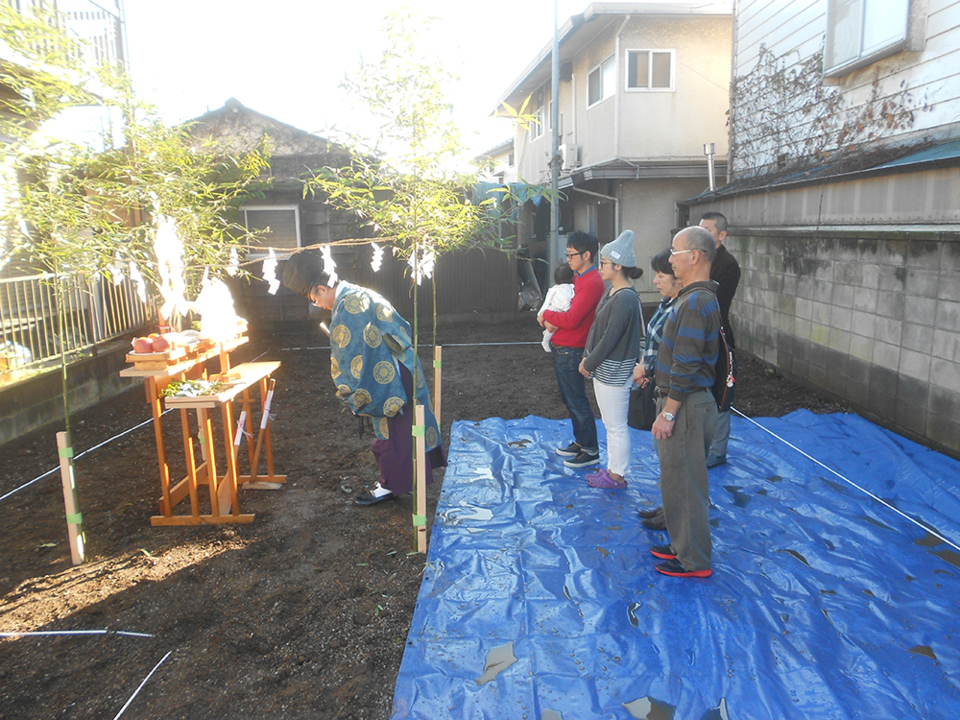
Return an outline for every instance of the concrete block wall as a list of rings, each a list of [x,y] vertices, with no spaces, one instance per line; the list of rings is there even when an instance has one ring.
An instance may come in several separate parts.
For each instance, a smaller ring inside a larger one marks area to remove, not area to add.
[[[55,368],[20,381],[4,384],[0,390],[0,446],[32,431],[63,420],[62,380],[60,370]],[[128,366],[125,357],[130,348],[129,341],[119,341],[106,346],[98,347],[96,355],[78,360],[68,366],[68,395],[71,412],[77,412],[115,397],[137,386],[143,386],[140,378],[121,378],[119,371]]]
[[[929,231],[892,232],[870,228],[841,230],[737,227],[725,243],[741,265],[742,278],[732,309],[737,346],[782,369],[786,374],[824,390],[826,395],[841,399],[869,419],[903,434],[935,444],[954,455],[960,454],[960,234]]]

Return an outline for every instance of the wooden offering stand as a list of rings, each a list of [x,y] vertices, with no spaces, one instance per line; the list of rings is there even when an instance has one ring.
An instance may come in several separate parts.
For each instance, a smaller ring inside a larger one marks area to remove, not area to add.
[[[175,349],[167,353],[127,354],[127,360],[135,365],[120,372],[122,377],[143,377],[147,401],[152,409],[161,485],[160,514],[151,517],[151,525],[191,525],[253,522],[254,514],[241,514],[237,489],[246,483],[250,489],[278,489],[287,479],[274,473],[267,401],[269,376],[279,368],[280,362],[250,362],[231,368],[229,353],[248,341],[242,336],[228,342]],[[164,448],[161,403],[170,408],[179,408],[187,475],[172,486]],[[163,389],[172,382],[193,379],[207,379],[206,362],[219,356],[221,377],[226,378],[220,391],[213,395],[162,398]],[[239,475],[239,440],[234,444],[234,425],[232,404],[239,394],[242,398],[242,412],[250,462],[249,475]],[[226,464],[224,475],[218,475],[211,409],[221,408]],[[250,389],[259,385],[263,417],[255,451],[252,433],[252,405]],[[196,411],[201,454],[198,465],[188,416],[191,408]],[[265,448],[267,475],[257,477],[261,445]],[[190,501],[190,514],[174,514],[174,510],[187,497]],[[202,500],[199,488],[205,484],[209,491],[209,513],[203,513],[208,502]],[[269,379],[271,393],[275,380]]]

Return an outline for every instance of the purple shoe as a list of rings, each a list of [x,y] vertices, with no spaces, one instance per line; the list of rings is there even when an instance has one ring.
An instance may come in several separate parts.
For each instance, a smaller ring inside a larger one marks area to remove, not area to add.
[[[626,480],[618,481],[611,476],[607,469],[602,469],[595,473],[591,473],[586,476],[587,483],[590,487],[608,489],[623,489],[627,487]]]

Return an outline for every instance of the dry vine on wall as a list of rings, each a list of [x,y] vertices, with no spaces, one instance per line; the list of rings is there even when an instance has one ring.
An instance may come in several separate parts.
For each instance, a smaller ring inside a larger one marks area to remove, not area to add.
[[[908,130],[913,126],[915,111],[926,107],[926,100],[918,101],[903,82],[896,92],[881,96],[880,67],[875,69],[869,98],[862,104],[849,108],[841,87],[825,85],[823,73],[823,49],[803,60],[795,50],[778,57],[761,45],[756,67],[748,74],[734,79],[732,105],[729,122],[732,129],[730,156],[734,172],[739,175],[763,174],[786,169],[798,169],[821,162],[829,156],[840,157],[864,144],[894,132]]]

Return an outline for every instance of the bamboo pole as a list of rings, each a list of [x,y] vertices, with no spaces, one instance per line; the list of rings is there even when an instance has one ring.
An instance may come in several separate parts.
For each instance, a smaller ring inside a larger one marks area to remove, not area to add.
[[[413,520],[417,536],[417,552],[425,553],[427,549],[426,516],[426,472],[425,425],[425,413],[423,405],[415,404],[415,423],[413,432],[416,439],[415,454],[416,510]]]
[[[69,540],[73,565],[79,565],[85,562],[84,536],[82,526],[82,515],[80,511],[77,495],[73,462],[73,449],[70,444],[68,432],[60,432],[56,434],[58,447]]]
[[[441,364],[442,346],[435,346],[434,351],[434,359],[433,363],[434,369],[434,379],[433,388],[434,396],[433,400],[434,410],[434,414],[439,427],[441,420],[440,416],[441,400]]]

